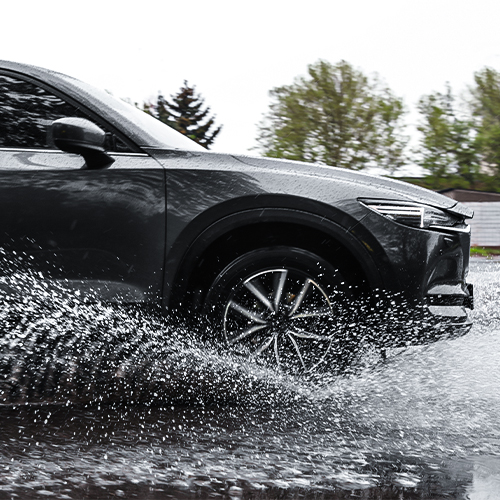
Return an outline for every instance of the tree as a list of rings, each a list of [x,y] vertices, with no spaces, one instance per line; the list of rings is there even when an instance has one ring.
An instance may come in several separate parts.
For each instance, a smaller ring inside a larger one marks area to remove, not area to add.
[[[435,188],[441,187],[442,180],[446,179],[449,183],[454,176],[453,186],[466,188],[473,187],[478,179],[480,171],[480,158],[479,145],[473,119],[465,109],[460,118],[456,108],[455,99],[448,84],[445,93],[434,92],[421,98],[418,103],[418,110],[422,116],[422,120],[417,128],[422,135],[419,147],[416,151],[418,163],[429,172],[431,183]]]
[[[497,179],[500,179],[500,73],[493,69],[487,67],[475,73],[474,78],[475,82],[475,86],[469,89],[471,97],[470,103],[477,131],[477,139],[480,147],[483,164],[491,171]]]
[[[363,73],[344,61],[334,65],[321,60],[309,66],[307,76],[296,78],[293,84],[271,89],[270,94],[272,100],[269,111],[259,126],[258,147],[265,156],[320,163],[357,170],[370,166],[383,167],[392,172],[405,163],[404,150],[408,139],[402,135],[404,108],[402,101],[377,79],[369,80]]]
[[[214,117],[208,117],[210,110],[209,106],[203,110],[204,100],[201,95],[197,94],[195,88],[188,85],[187,81],[184,81],[184,85],[177,94],[171,96],[172,102],[169,102],[160,92],[157,98],[156,104],[148,103],[144,103],[144,110],[191,139],[208,149],[222,129],[222,125],[214,130],[211,130],[214,125]]]

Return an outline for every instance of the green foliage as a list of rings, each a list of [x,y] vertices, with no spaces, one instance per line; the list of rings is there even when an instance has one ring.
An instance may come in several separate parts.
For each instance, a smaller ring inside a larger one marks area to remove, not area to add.
[[[432,181],[432,187],[437,188],[441,179],[450,180],[453,176],[454,184],[461,184],[454,187],[473,187],[478,180],[480,168],[480,160],[475,128],[473,120],[467,116],[460,118],[455,106],[455,100],[451,92],[451,88],[447,86],[446,93],[434,92],[419,99],[418,108],[423,118],[418,128],[422,135],[420,146],[416,151],[417,155],[417,163],[427,170]]]
[[[473,115],[476,121],[476,127],[478,135],[478,142],[481,152],[483,163],[495,176],[500,177],[500,73],[490,68],[485,68],[474,74],[475,86],[470,89],[471,97],[470,103]]]
[[[500,256],[500,248],[494,247],[482,247],[472,246],[470,249],[470,255],[475,256],[487,257]]]
[[[188,85],[187,81],[184,81],[184,85],[177,94],[171,96],[172,102],[170,102],[160,93],[158,96],[155,104],[149,103],[145,103],[143,109],[145,111],[193,140],[208,149],[222,129],[222,125],[212,130],[214,126],[214,117],[208,117],[210,111],[210,107],[204,108],[204,99],[196,92],[195,88]]]
[[[405,163],[404,150],[407,140],[402,134],[404,109],[402,101],[376,79],[370,80],[360,71],[344,61],[334,65],[321,60],[308,67],[308,76],[295,79],[293,84],[275,88],[270,93],[272,100],[269,111],[259,126],[258,145],[263,154],[267,156],[311,162],[318,162],[335,166],[358,170],[371,166],[383,167],[392,172]]]
[[[435,189],[446,187],[456,187],[494,191],[500,191],[500,73],[490,68],[485,68],[474,74],[475,85],[468,89],[468,96],[463,100],[460,112],[456,104],[456,100],[448,85],[445,93],[434,92],[421,98],[418,105],[422,118],[418,129],[422,135],[417,153],[417,162],[429,172],[425,182],[426,186]]]

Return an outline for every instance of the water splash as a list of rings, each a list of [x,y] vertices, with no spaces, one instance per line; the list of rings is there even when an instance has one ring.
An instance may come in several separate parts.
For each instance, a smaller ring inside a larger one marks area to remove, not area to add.
[[[202,345],[196,335],[184,328],[170,324],[168,320],[153,311],[147,312],[138,308],[85,302],[61,289],[50,288],[31,276],[14,276],[8,280],[24,293],[12,299],[10,295],[0,293],[4,306],[0,314],[0,331],[4,332],[0,340],[0,402],[13,404],[42,402],[47,403],[79,403],[92,401],[106,403],[120,401],[130,404],[152,404],[187,401],[200,403],[245,400],[250,404],[256,392],[261,396],[294,390],[278,373],[215,351]]]
[[[11,403],[0,414],[10,425],[4,427],[3,447],[0,452],[0,491],[60,491],[74,499],[84,490],[97,499],[102,488],[121,496],[156,488],[158,498],[165,494],[242,496],[295,498],[299,494],[308,497],[346,498],[354,491],[364,491],[365,498],[402,498],[429,498],[443,492],[456,498],[479,498],[480,484],[498,485],[498,472],[491,457],[500,456],[499,334],[500,267],[474,267],[471,278],[476,288],[475,326],[467,336],[391,353],[386,362],[362,362],[355,373],[301,380],[206,348],[187,330],[167,325],[159,318],[136,311],[79,302],[64,296],[47,295],[32,282],[23,294],[24,305],[17,310],[14,302],[1,312],[0,321],[5,334],[1,341],[2,397]],[[43,405],[18,405],[36,401]]]

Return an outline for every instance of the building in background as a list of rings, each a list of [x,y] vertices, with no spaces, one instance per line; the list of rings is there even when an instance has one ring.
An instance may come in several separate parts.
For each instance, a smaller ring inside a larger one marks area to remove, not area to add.
[[[469,221],[471,228],[471,245],[485,247],[500,247],[500,193],[492,192],[485,192],[472,190],[453,188],[440,191],[440,193],[460,202],[474,210],[474,215],[473,219]]]

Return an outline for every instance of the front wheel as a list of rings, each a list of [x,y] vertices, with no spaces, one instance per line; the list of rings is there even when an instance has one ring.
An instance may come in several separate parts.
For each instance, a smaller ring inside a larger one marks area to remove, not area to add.
[[[323,258],[308,251],[291,247],[274,247],[255,250],[247,253],[232,262],[219,273],[208,291],[203,310],[204,314],[212,320],[212,338],[221,340],[224,346],[246,357],[293,372],[305,373],[328,367],[334,358],[338,358],[339,348],[342,340],[333,326],[332,317],[342,314],[348,307],[352,292],[340,271]]]

